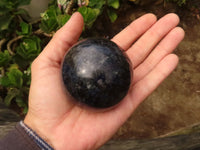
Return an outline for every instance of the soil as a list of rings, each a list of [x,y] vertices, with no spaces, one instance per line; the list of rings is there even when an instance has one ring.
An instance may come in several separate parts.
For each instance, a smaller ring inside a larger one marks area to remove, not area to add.
[[[145,5],[139,6],[132,3],[127,3],[122,5],[118,14],[118,18],[114,24],[110,25],[109,19],[103,16],[97,22],[91,32],[87,32],[86,36],[102,36],[110,38],[120,31],[131,22],[140,16],[147,13],[154,13],[159,18],[168,13],[174,13],[178,14],[181,20],[179,25],[185,30],[185,38],[177,48],[175,52],[180,58],[179,64],[176,70],[160,85],[158,89],[149,96],[139,107],[124,125],[119,130],[117,134],[112,138],[117,139],[140,139],[157,137],[168,133],[200,122],[200,51],[200,22],[199,18],[200,12],[199,10],[200,6],[200,2],[196,0],[189,1],[187,6],[178,7],[176,4],[163,4],[162,2],[149,5]]]

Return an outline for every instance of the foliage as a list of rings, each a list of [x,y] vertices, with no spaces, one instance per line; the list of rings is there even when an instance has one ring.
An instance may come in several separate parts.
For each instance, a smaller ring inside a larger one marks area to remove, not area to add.
[[[69,0],[58,0],[58,7],[54,5],[50,6],[48,10],[47,10],[41,15],[42,19],[41,21],[40,28],[47,33],[50,33],[58,29],[62,26],[69,20],[70,16],[73,12],[77,11],[81,13],[84,19],[85,27],[87,28],[91,28],[93,24],[96,20],[98,16],[105,12],[107,12],[108,17],[110,18],[111,22],[114,22],[117,18],[117,14],[115,10],[119,8],[120,4],[119,0],[100,0],[102,1],[96,0],[89,0],[91,1],[85,0],[78,0],[73,3],[70,3]]]
[[[0,66],[5,66],[10,62],[11,58],[11,56],[10,56],[8,51],[6,49],[4,52],[0,52]]]
[[[30,3],[30,0],[1,0],[0,3],[0,38],[4,37],[6,33],[7,37],[8,36],[10,35],[7,33],[11,33],[15,28],[15,25],[18,23],[17,18],[20,14],[26,14],[27,12],[25,10],[17,8],[20,6],[26,5]]]
[[[6,105],[9,106],[12,104],[17,104],[23,114],[27,113],[28,107],[28,96],[29,88],[31,80],[31,64],[34,59],[38,56],[45,44],[47,44],[42,41],[48,41],[56,31],[66,23],[74,12],[77,11],[81,13],[84,19],[85,28],[91,28],[94,23],[100,14],[107,14],[111,22],[113,22],[117,19],[117,15],[116,10],[119,8],[120,4],[119,0],[56,0],[50,0],[49,6],[47,10],[41,14],[40,22],[29,22],[22,17],[28,15],[26,10],[19,8],[21,6],[29,4],[31,0],[1,0],[0,3],[0,100],[4,99],[3,100]]]

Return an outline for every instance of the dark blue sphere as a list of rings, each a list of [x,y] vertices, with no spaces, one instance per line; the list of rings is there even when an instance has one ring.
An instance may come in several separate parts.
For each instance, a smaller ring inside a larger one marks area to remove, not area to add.
[[[64,84],[67,90],[72,97],[77,101],[85,104],[92,107],[99,108],[107,108],[113,106],[117,104],[125,97],[128,92],[131,83],[132,71],[129,59],[127,57],[115,43],[109,40],[101,38],[90,38],[82,41],[73,46],[67,53],[64,58],[62,68],[62,75]]]

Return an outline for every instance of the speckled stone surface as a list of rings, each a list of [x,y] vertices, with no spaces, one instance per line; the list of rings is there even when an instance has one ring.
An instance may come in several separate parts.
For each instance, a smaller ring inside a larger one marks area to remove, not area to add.
[[[96,108],[105,108],[110,107],[120,102],[126,95],[129,89],[132,75],[131,68],[130,64],[128,59],[118,47],[117,45],[109,40],[100,38],[101,39],[89,39],[81,41],[70,49],[65,57],[63,62],[62,73],[64,83],[68,91],[74,99],[80,102]]]

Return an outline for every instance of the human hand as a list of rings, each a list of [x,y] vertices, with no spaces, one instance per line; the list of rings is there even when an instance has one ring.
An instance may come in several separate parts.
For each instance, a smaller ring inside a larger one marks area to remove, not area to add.
[[[79,13],[75,13],[68,22],[67,24],[57,31],[53,38],[38,57],[34,61],[32,65],[32,79],[29,97],[29,110],[24,122],[35,131],[55,149],[62,150],[83,150],[96,149],[102,145],[112,137],[112,136],[127,119],[144,99],[153,92],[156,88],[175,68],[178,62],[178,57],[172,53],[176,46],[180,43],[184,36],[184,32],[180,27],[176,27],[179,22],[179,18],[174,14],[169,14],[157,21],[156,17],[151,14],[147,14],[134,21],[126,28],[118,34],[111,40],[125,50],[131,61],[134,71],[133,83],[129,92],[125,98],[116,107],[103,111],[97,111],[76,105],[71,101],[70,97],[66,92],[62,82],[61,71],[61,65],[64,55],[71,46],[76,43],[82,31],[83,25],[83,18]]]

